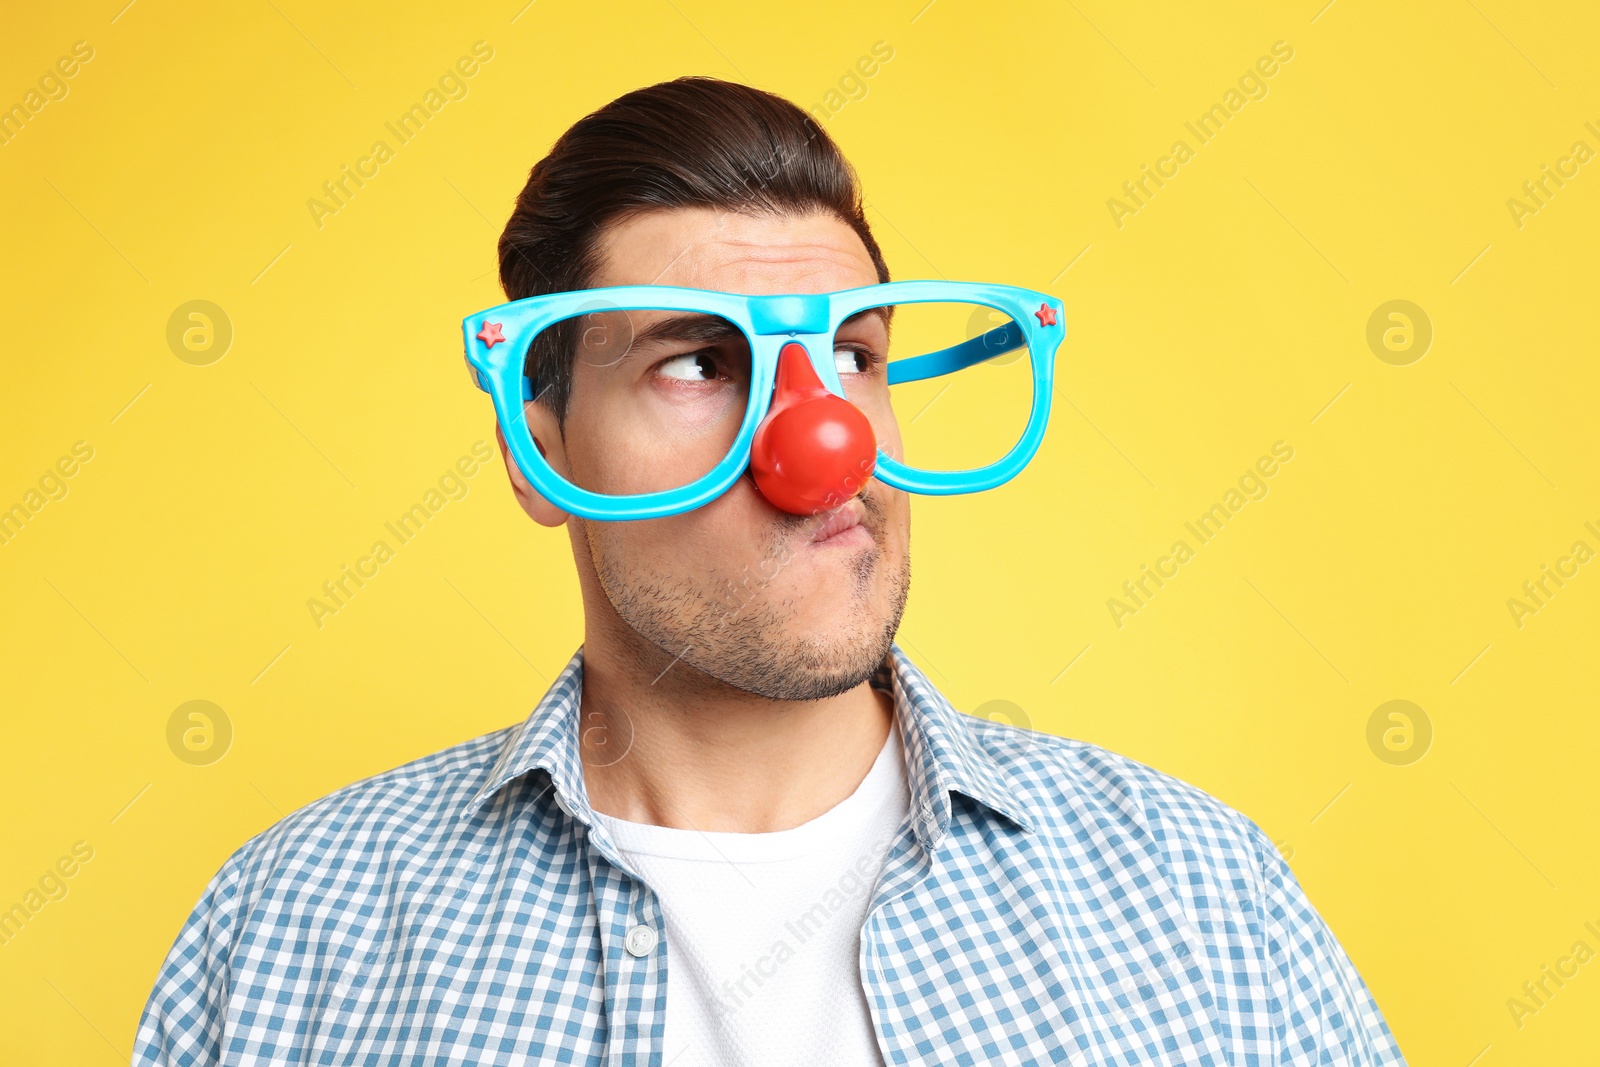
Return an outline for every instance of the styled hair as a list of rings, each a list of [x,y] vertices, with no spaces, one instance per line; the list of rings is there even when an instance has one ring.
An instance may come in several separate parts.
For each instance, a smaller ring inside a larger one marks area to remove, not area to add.
[[[688,76],[628,92],[572,124],[533,168],[498,243],[501,284],[508,300],[590,287],[600,265],[599,243],[604,227],[653,210],[704,207],[763,217],[785,214],[829,213],[849,225],[862,240],[882,282],[890,281],[888,267],[865,219],[856,171],[810,113],[780,96],[745,85],[708,77]],[[552,408],[563,429],[570,393],[579,320],[571,319],[539,335],[525,356],[525,372],[534,383],[535,396]]]

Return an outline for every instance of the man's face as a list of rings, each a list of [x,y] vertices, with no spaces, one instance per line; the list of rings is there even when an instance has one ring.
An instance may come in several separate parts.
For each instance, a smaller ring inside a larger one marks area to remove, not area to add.
[[[569,525],[591,626],[617,626],[622,648],[643,639],[673,661],[671,670],[710,675],[725,684],[774,699],[805,700],[834,696],[866,680],[887,655],[909,593],[909,508],[906,494],[871,478],[844,510],[860,515],[861,528],[820,542],[813,539],[827,515],[795,516],[769,504],[747,475],[714,501],[685,513],[651,520],[600,522],[567,515],[541,499],[509,460],[507,465],[523,506],[540,523]],[[748,397],[748,344],[740,337],[701,337],[690,343],[647,339],[669,312],[609,312],[583,319],[564,432],[543,403],[527,404],[529,423],[543,453],[560,474],[582,487],[615,494],[672,488],[703,473],[726,454]],[[652,212],[608,227],[601,238],[602,264],[592,286],[655,284],[755,294],[828,292],[878,283],[876,269],[855,231],[830,214],[757,218],[700,208]],[[901,457],[900,434],[881,378],[849,374],[856,364],[848,350],[836,355],[847,397],[867,414],[881,450]],[[886,355],[888,342],[881,320],[868,315],[839,333]]]

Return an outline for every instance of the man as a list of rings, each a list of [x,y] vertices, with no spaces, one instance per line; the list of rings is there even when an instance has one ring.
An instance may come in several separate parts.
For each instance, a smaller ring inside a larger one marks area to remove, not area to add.
[[[526,721],[354,784],[300,809],[242,846],[214,877],[166,960],[138,1030],[136,1064],[468,1063],[691,1064],[1392,1064],[1404,1061],[1367,987],[1260,827],[1189,785],[1095,746],[961,714],[893,643],[910,585],[908,495],[872,477],[843,503],[809,515],[775,506],[752,473],[700,507],[639,521],[590,521],[560,508],[535,489],[500,428],[500,445],[516,500],[538,524],[567,527],[585,603],[585,641]],[[631,92],[575,124],[534,169],[500,241],[501,282],[510,299],[636,284],[737,294],[823,294],[889,282],[888,270],[863,216],[854,171],[806,113],[783,99],[737,84],[692,77]],[[639,395],[720,411],[735,381],[714,345],[641,361],[638,351],[662,315],[626,315],[577,345],[534,345],[524,358],[533,393],[521,415],[544,463],[568,483],[622,494],[671,474],[682,453],[637,447]],[[900,455],[899,426],[867,405],[883,455]],[[841,381],[865,370],[842,346]],[[627,390],[606,384],[628,365]]]

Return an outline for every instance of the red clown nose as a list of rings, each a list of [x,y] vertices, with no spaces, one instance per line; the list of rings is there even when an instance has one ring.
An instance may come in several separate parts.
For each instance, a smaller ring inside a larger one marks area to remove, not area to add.
[[[828,390],[820,380],[803,345],[790,341],[780,349],[773,400],[752,441],[750,467],[754,482],[765,498],[779,509],[795,514],[807,515],[838,507],[856,495],[875,469],[876,441],[867,416],[855,405]]]

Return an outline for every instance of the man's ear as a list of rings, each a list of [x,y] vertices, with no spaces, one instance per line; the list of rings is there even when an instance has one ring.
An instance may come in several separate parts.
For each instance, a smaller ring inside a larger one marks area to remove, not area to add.
[[[562,526],[566,521],[569,514],[548,501],[531,485],[510,453],[502,430],[497,420],[495,428],[496,437],[513,491],[520,506],[535,521],[547,527]],[[525,415],[537,449],[557,473],[570,480],[563,445],[552,415],[544,405],[530,401],[525,404]]]

